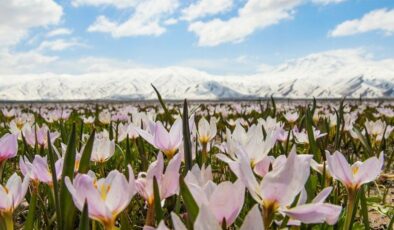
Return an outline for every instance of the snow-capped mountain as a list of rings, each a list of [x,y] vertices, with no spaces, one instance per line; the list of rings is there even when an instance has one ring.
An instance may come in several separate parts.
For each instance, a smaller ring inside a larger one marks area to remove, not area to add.
[[[97,99],[156,99],[155,93],[149,84],[153,83],[165,99],[212,99],[268,97],[272,95],[276,97],[309,98],[314,96],[319,98],[330,97],[393,97],[394,93],[394,59],[388,59],[377,61],[367,58],[361,58],[357,55],[351,55],[336,51],[335,53],[327,52],[290,61],[254,75],[242,76],[223,76],[213,75],[190,68],[180,67],[173,67],[154,69],[135,68],[114,70],[103,72],[97,72],[74,75],[47,73],[32,75],[0,75],[0,100],[74,100]]]

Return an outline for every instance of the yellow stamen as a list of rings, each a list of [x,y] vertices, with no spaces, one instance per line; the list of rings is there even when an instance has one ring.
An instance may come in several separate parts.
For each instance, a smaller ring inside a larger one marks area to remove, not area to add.
[[[353,175],[357,174],[357,173],[359,169],[360,168],[356,166],[356,168],[355,166],[352,170]]]
[[[177,149],[172,149],[168,150],[165,150],[164,153],[168,159],[172,159],[173,155],[176,153]]]
[[[100,189],[100,193],[102,200],[105,200],[109,191],[110,191],[111,186],[110,185],[102,184],[101,188]]]

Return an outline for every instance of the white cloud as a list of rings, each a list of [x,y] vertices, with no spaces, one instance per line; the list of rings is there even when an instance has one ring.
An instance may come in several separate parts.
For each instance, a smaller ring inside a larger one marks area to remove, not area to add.
[[[317,4],[326,5],[331,4],[335,4],[340,3],[345,1],[347,0],[312,0],[313,3]]]
[[[195,3],[190,5],[186,8],[182,10],[182,19],[190,21],[203,17],[210,15],[214,15],[220,13],[225,12],[231,9],[233,5],[233,0],[199,0],[199,1]]]
[[[53,37],[57,36],[68,35],[72,34],[72,30],[71,30],[67,28],[59,28],[52,30],[47,33],[46,36],[49,37]]]
[[[201,21],[194,22],[190,24],[188,29],[196,34],[199,38],[198,43],[199,46],[215,46],[223,43],[234,42],[239,42],[259,29],[261,29],[278,23],[282,20],[291,18],[295,7],[299,5],[304,1],[300,0],[268,0],[264,1],[258,0],[248,0],[244,6],[238,11],[238,15],[227,20],[223,20],[218,18],[205,22]]]
[[[66,40],[64,39],[55,39],[57,40],[44,41],[41,43],[37,49],[39,51],[47,50],[54,51],[60,51],[74,47],[82,47],[87,46],[75,39]]]
[[[0,9],[0,46],[6,47],[10,45],[16,45],[27,33],[30,28],[45,26],[52,24],[57,24],[60,20],[63,13],[62,7],[52,0],[31,0],[27,1],[15,0],[8,0],[6,1],[2,1]]]
[[[0,51],[0,74],[9,73],[36,73],[41,70],[47,68],[47,66],[57,60],[59,58],[55,56],[47,56],[40,53],[36,51],[23,52],[23,53],[10,52],[6,50],[2,50],[4,51]]]
[[[135,5],[140,0],[72,0],[71,4],[75,7],[86,6],[101,6],[110,5],[120,9],[131,7]]]
[[[166,28],[161,25],[161,21],[166,19],[166,17],[172,13],[178,8],[179,4],[179,0],[145,0],[140,2],[134,7],[134,11],[130,18],[123,22],[116,22],[112,21],[105,16],[99,16],[96,20],[88,29],[89,32],[97,32],[110,33],[112,37],[125,37],[130,36],[153,35],[157,36],[165,32]]]
[[[383,9],[379,9],[370,12],[366,14],[360,19],[349,20],[337,25],[335,29],[329,34],[334,37],[335,37],[352,35],[376,30],[380,30],[385,32],[386,34],[390,34],[394,32],[394,10]]]
[[[178,20],[174,18],[170,18],[164,21],[165,26],[166,25],[173,25],[178,23]]]

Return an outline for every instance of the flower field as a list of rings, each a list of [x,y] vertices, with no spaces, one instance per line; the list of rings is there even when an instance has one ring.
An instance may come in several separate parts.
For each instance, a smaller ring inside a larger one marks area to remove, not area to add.
[[[244,230],[279,229],[393,229],[394,215],[394,134],[394,104],[389,101],[377,102],[343,100],[339,101],[302,101],[278,102],[274,100],[241,102],[165,103],[159,95],[160,103],[64,103],[6,104],[0,105],[0,229],[57,229],[61,230],[76,229],[172,229],[179,230],[240,229]]]

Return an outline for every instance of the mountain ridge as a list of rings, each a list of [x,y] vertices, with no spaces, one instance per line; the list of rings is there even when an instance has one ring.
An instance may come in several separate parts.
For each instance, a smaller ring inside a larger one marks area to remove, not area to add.
[[[235,75],[231,76],[213,75],[206,72],[191,68],[172,66],[174,67],[144,69],[140,68],[118,69],[109,71],[75,74],[58,74],[49,72],[38,74],[0,75],[0,100],[82,100],[91,99],[95,100],[106,99],[121,100],[132,99],[139,100],[156,99],[155,93],[150,85],[154,84],[160,92],[163,98],[176,100],[185,98],[198,100],[209,99],[250,98],[260,98],[273,96],[277,97],[298,98],[339,98],[343,97],[354,98],[364,97],[369,98],[394,97],[394,59],[388,59],[377,61],[366,58],[360,58],[358,54],[346,54],[339,52],[333,53],[328,52],[318,55],[310,55],[303,58],[292,60],[268,70],[251,75],[239,76]]]

